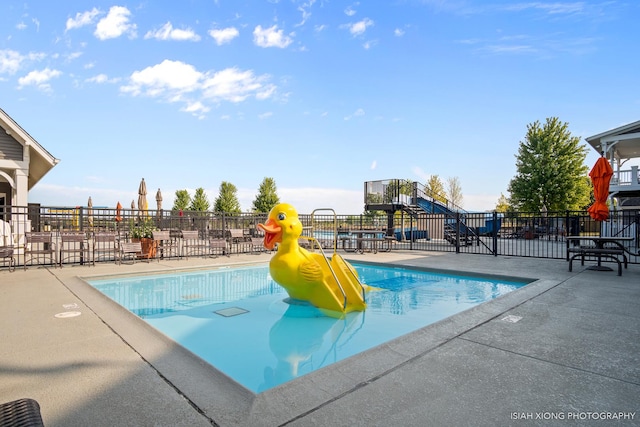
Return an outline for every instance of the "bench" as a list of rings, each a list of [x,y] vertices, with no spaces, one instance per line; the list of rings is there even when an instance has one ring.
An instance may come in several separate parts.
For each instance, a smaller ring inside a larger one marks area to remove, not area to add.
[[[585,257],[590,256],[596,257],[598,260],[598,266],[600,266],[602,258],[606,258],[615,261],[618,265],[618,276],[621,276],[622,272],[622,263],[624,262],[625,270],[628,265],[628,261],[623,249],[621,248],[599,248],[588,246],[579,246],[577,247],[573,247],[567,248],[567,254],[574,254],[569,257],[569,272],[572,272],[572,264],[574,259],[580,257],[581,259],[581,265],[584,265]],[[621,263],[619,256],[622,256],[623,260]]]

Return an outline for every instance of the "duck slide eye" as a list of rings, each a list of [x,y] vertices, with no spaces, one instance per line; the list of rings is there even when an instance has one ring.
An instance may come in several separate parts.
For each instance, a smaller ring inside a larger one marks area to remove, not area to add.
[[[281,213],[278,215],[278,219],[282,221],[282,220],[286,219],[286,214],[282,213]]]

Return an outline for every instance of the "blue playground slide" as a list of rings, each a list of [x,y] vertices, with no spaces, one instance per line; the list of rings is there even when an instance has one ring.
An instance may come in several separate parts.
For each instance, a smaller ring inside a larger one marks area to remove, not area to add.
[[[449,216],[450,219],[454,219],[456,213],[437,201],[436,202],[419,197],[417,199],[417,205],[425,211],[425,212],[430,213],[443,214]],[[499,232],[501,225],[501,218],[499,217],[495,223],[492,215],[486,219],[484,227],[478,227],[477,233],[480,235],[488,235]],[[463,223],[460,224],[461,231],[464,235],[469,233],[469,228]]]

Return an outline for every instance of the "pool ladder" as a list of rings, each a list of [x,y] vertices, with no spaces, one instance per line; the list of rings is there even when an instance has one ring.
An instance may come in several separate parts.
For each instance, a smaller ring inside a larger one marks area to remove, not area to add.
[[[346,311],[347,303],[348,305],[347,295],[338,278],[331,264],[320,243],[313,235],[314,214],[318,211],[331,211],[334,219],[333,224],[333,256],[340,256],[337,252],[337,216],[335,212],[332,208],[317,208],[311,214],[311,225],[312,223],[311,232],[312,236],[300,236],[300,238],[306,239],[312,243],[312,250],[314,244],[318,247],[327,265],[339,288],[343,298],[343,310]],[[359,286],[363,302],[366,302],[366,294],[364,286],[352,269],[348,268],[348,273],[351,277]]]

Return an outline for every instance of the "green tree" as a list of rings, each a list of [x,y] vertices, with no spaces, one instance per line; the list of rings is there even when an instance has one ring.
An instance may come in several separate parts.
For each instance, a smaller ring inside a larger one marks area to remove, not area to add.
[[[270,212],[271,208],[280,203],[277,191],[275,180],[269,177],[265,177],[259,187],[255,200],[253,202],[253,209],[255,212],[266,213]]]
[[[447,203],[446,192],[443,184],[438,175],[431,175],[429,179],[425,185],[425,190],[428,196],[432,197],[434,199],[443,203]]]
[[[448,199],[454,206],[461,207],[463,200],[462,188],[458,177],[452,177],[447,179],[447,188],[446,195]]]
[[[510,205],[509,201],[503,193],[502,192],[497,202],[495,209],[496,212],[506,213],[510,209]]]
[[[173,206],[172,211],[186,210],[189,205],[191,201],[190,195],[186,189],[182,190],[177,190],[175,193],[175,197]]]
[[[518,210],[529,211],[541,211],[543,204],[548,211],[579,210],[588,207],[590,192],[589,181],[585,178],[589,169],[584,163],[587,153],[587,146],[579,144],[580,138],[572,136],[568,129],[568,124],[560,122],[558,118],[547,118],[543,125],[538,121],[528,125],[525,140],[521,141],[516,159],[517,174],[510,182],[509,187],[511,206]]]
[[[215,205],[214,208],[215,212],[234,213],[241,213],[241,209],[240,204],[237,198],[237,188],[233,184],[223,181],[220,186],[219,194],[215,201]]]
[[[210,204],[207,196],[203,188],[201,187],[195,190],[194,196],[188,209],[192,211],[197,211],[204,212],[208,211],[210,207]]]

